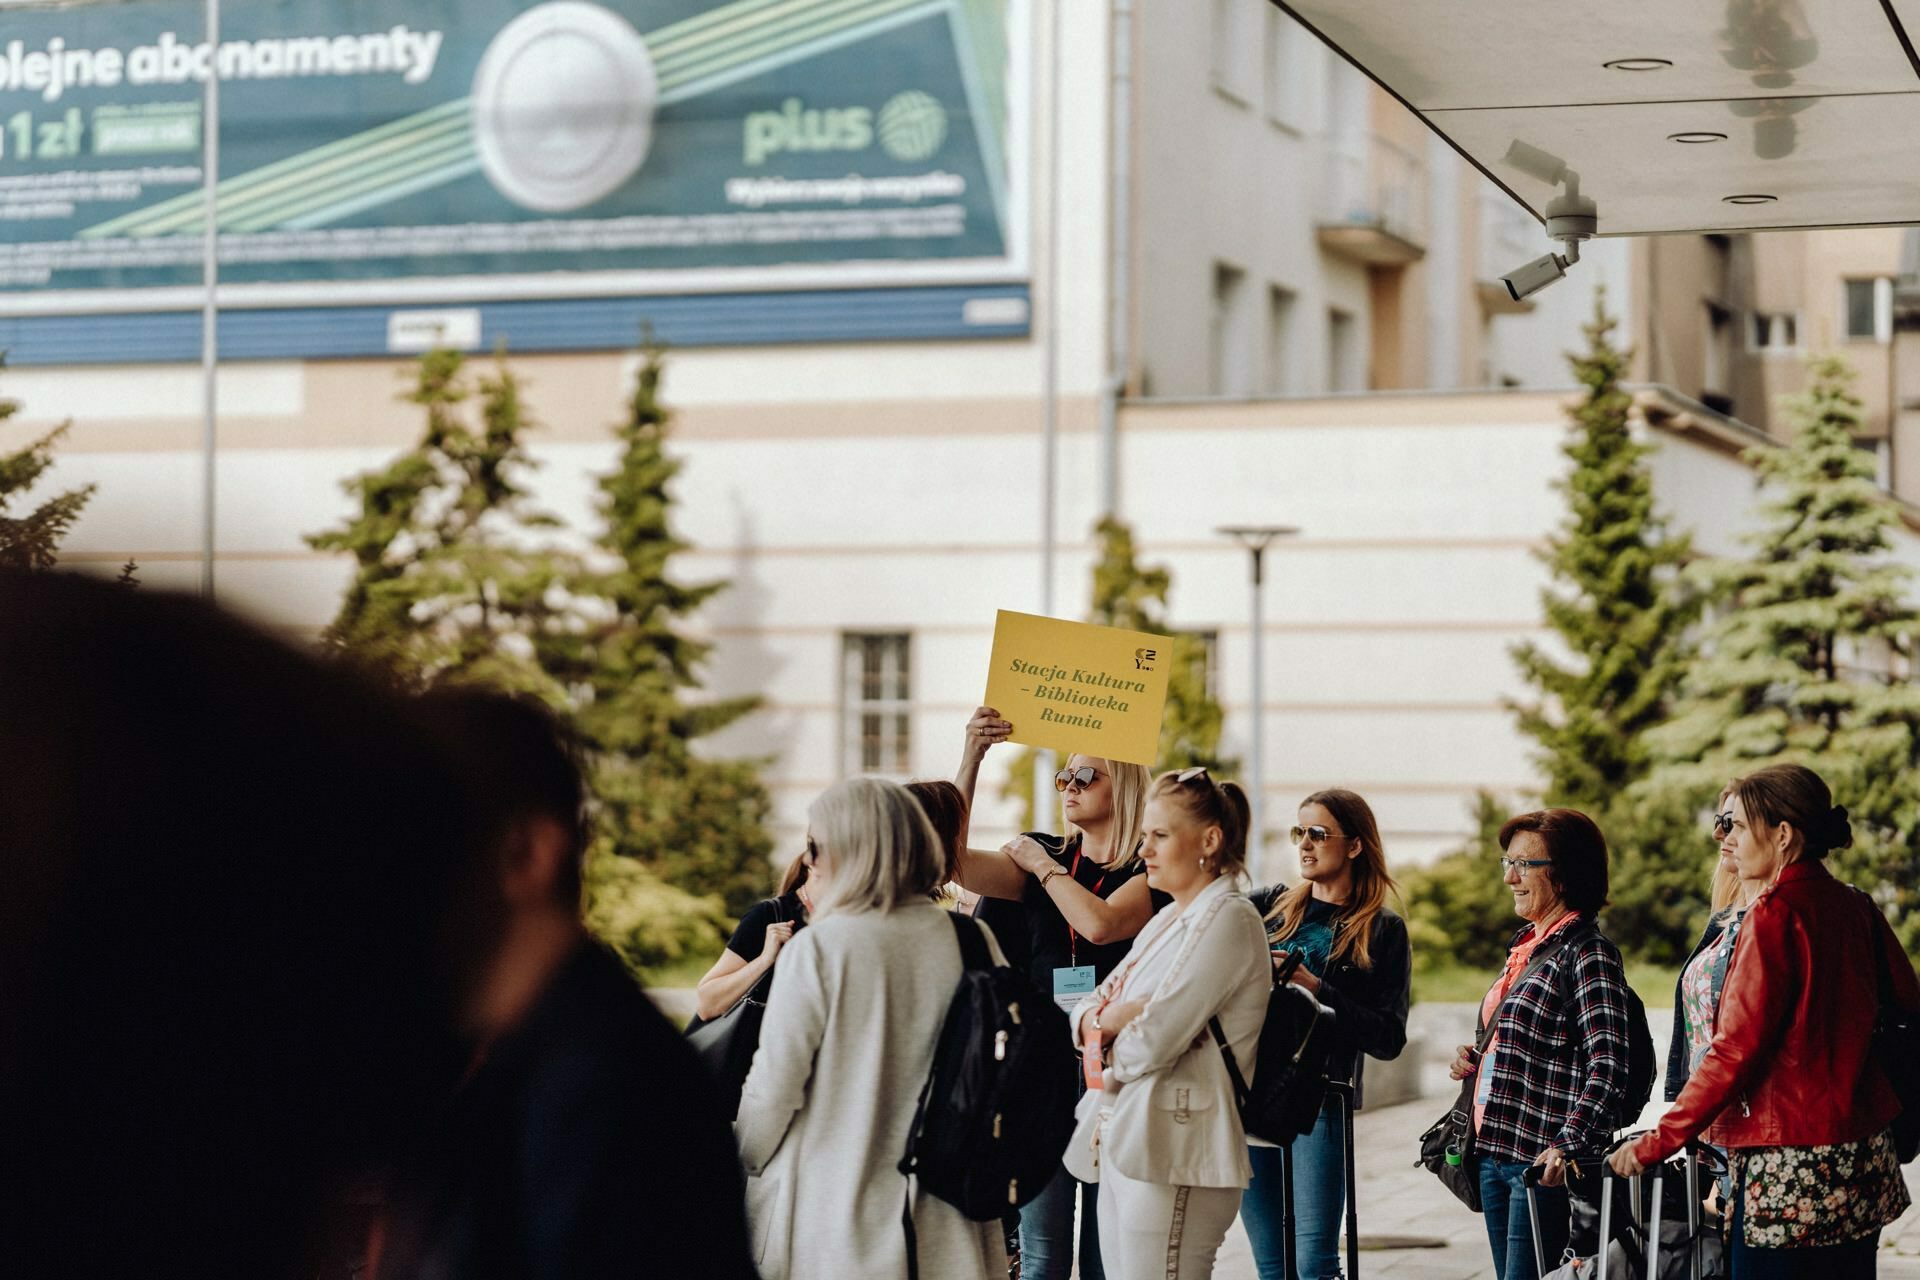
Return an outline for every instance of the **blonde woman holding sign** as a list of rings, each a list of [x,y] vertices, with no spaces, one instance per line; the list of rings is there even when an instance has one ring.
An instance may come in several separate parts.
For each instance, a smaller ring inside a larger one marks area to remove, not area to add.
[[[1245,867],[1249,801],[1236,783],[1216,783],[1202,767],[1162,775],[1150,790],[1143,857],[1150,883],[1171,898],[1136,939],[1126,959],[1076,1011],[1072,1027],[1088,1087],[1064,1161],[1077,1178],[1098,1182],[1102,1257],[1109,1280],[1210,1276],[1217,1251],[1240,1206],[1252,1170],[1225,1055],[1231,1053],[1242,1078],[1252,1079],[1272,979],[1266,932],[1258,910],[1235,886]]]
[[[962,886],[986,899],[980,914],[1001,936],[1010,938],[1009,953],[1025,954],[1028,977],[1069,1011],[1109,975],[1165,896],[1151,893],[1138,856],[1150,775],[1143,766],[1075,753],[1053,779],[1061,795],[1067,837],[1028,832],[994,851],[962,849],[955,876]],[[1021,1210],[1020,1247],[1023,1280],[1065,1280],[1072,1275],[1077,1251],[1081,1280],[1102,1280],[1095,1197],[1063,1170],[1049,1187]],[[1007,740],[1014,727],[992,707],[979,707],[968,724],[962,762],[955,781],[971,805],[982,760],[993,745]],[[1062,1046],[1060,1070],[1080,1073],[1077,1059]],[[1078,1250],[1074,1238],[1075,1198],[1081,1200]]]

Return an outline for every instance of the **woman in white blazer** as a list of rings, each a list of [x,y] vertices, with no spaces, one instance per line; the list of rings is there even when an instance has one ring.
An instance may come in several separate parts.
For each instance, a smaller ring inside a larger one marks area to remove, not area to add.
[[[855,778],[829,789],[811,806],[807,855],[812,861],[813,923],[784,946],[758,1049],[744,1087],[735,1130],[748,1178],[747,1205],[757,1264],[765,1280],[840,1280],[852,1276],[905,1276],[908,1270],[901,1213],[909,1182],[897,1169],[945,1015],[962,973],[962,961],[948,913],[928,898],[945,877],[945,854],[921,806],[904,787],[877,779]],[[945,1201],[916,1191],[913,1202],[919,1271],[924,1280],[986,1280],[1006,1273],[1005,1247],[999,1222],[972,1223]],[[985,934],[996,963],[1006,963],[989,929],[973,921]]]
[[[1250,1078],[1272,978],[1265,931],[1258,911],[1235,886],[1245,866],[1249,805],[1236,783],[1217,783],[1201,768],[1158,777],[1150,792],[1143,855],[1150,886],[1173,897],[1138,935],[1126,959],[1075,1011],[1071,1025],[1090,1084],[1064,1163],[1082,1181],[1098,1181],[1102,1261],[1108,1280],[1175,1280],[1211,1276],[1215,1256],[1251,1177],[1245,1137],[1220,1047],[1209,1032],[1209,1021],[1217,1016],[1244,1078]]]

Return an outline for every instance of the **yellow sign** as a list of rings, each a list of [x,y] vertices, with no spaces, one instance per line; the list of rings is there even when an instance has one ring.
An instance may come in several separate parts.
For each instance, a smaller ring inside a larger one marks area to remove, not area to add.
[[[1078,753],[1152,767],[1156,758],[1172,653],[1171,640],[1162,636],[1001,610],[998,614],[985,702],[1012,724],[1011,741],[1065,753]]]

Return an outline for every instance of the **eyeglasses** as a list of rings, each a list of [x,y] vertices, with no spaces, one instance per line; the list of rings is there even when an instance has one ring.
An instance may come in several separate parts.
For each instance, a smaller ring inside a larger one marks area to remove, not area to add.
[[[1527,869],[1547,867],[1552,865],[1552,859],[1521,859],[1502,856],[1499,860],[1504,875],[1507,871],[1518,870],[1523,872]]]
[[[1323,826],[1313,825],[1304,827],[1296,825],[1289,828],[1289,842],[1297,846],[1305,841],[1314,846],[1318,846],[1332,839],[1351,839],[1344,833],[1331,831]]]
[[[1055,791],[1064,792],[1071,786],[1076,786],[1082,789],[1089,788],[1097,777],[1102,776],[1101,772],[1090,766],[1082,766],[1076,769],[1061,769],[1054,776]]]
[[[1730,812],[1716,813],[1712,819],[1712,831],[1716,839],[1724,840],[1731,832],[1735,824],[1734,815]]]

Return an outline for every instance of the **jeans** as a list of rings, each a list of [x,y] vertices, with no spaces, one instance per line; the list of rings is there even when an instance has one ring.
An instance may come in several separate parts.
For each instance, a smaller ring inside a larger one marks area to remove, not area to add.
[[[1082,1280],[1105,1280],[1100,1251],[1097,1208],[1098,1186],[1081,1183],[1061,1166],[1041,1194],[1020,1209],[1021,1280],[1068,1280],[1074,1273],[1075,1252],[1074,1225],[1076,1196],[1080,1204],[1080,1227],[1078,1244],[1079,1276]]]
[[[1538,1280],[1534,1244],[1524,1178],[1530,1163],[1498,1160],[1484,1155],[1480,1158],[1479,1177],[1483,1209],[1497,1280]],[[1535,1195],[1541,1214],[1542,1260],[1549,1269],[1558,1266],[1568,1236],[1568,1202],[1564,1186],[1554,1188],[1536,1187]]]
[[[1339,1244],[1345,1197],[1344,1129],[1340,1104],[1328,1101],[1313,1129],[1293,1143],[1296,1264],[1301,1280],[1337,1280],[1341,1275]],[[1259,1280],[1288,1280],[1284,1271],[1284,1239],[1283,1152],[1275,1147],[1249,1147],[1254,1179],[1243,1195],[1241,1215],[1248,1234]]]
[[[1743,1200],[1736,1196],[1731,1241],[1731,1274],[1739,1280],[1802,1280],[1816,1276],[1823,1280],[1871,1280],[1876,1275],[1879,1232],[1841,1245],[1801,1248],[1759,1248],[1747,1246],[1744,1241]]]

